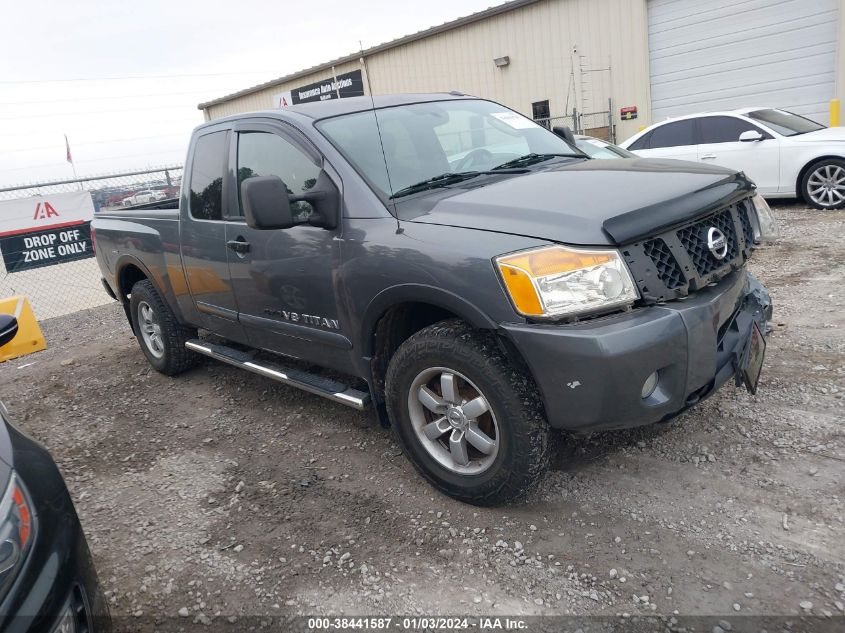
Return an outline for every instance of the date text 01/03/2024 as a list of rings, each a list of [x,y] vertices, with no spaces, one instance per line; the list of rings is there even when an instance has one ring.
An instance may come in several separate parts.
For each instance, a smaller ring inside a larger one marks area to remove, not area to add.
[[[505,617],[481,617],[477,618],[455,617],[418,616],[416,617],[325,617],[309,618],[307,624],[310,630],[400,630],[407,631],[422,630],[427,631],[440,630],[449,631],[464,630],[472,628],[484,631],[491,630],[524,630],[527,626],[525,619]]]

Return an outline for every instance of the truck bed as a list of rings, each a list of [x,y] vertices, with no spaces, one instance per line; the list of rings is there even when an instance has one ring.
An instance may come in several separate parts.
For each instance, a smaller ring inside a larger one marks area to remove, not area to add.
[[[109,215],[116,212],[139,210],[178,210],[179,204],[179,198],[169,198],[171,199],[161,200],[153,202],[125,207],[111,211],[105,211],[101,213],[104,215]]]

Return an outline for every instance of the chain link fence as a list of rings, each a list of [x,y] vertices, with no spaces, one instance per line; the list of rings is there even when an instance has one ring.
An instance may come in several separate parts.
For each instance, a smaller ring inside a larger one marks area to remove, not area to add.
[[[6,249],[0,261],[0,299],[20,294],[28,298],[38,319],[43,320],[106,304],[112,301],[103,288],[99,268],[89,245],[80,246],[76,260],[50,265],[29,265],[22,270],[7,270],[7,262],[20,253],[10,253],[11,241],[3,240],[0,250]],[[22,203],[31,202],[33,217],[53,210],[52,205],[45,211],[45,205],[51,195],[84,191],[90,193],[95,213],[179,196],[182,178],[182,166],[165,166],[141,171],[107,174],[73,180],[23,184],[0,189],[0,226],[3,226],[4,214],[11,213],[9,205],[2,204],[7,201]],[[87,236],[87,222],[82,233]],[[31,245],[34,239],[30,238],[26,244]],[[61,223],[61,215],[54,222]]]
[[[615,142],[615,128],[610,110],[597,112],[580,112],[574,109],[572,114],[541,119],[534,119],[537,123],[551,130],[558,126],[566,126],[576,134],[594,137],[610,142]]]

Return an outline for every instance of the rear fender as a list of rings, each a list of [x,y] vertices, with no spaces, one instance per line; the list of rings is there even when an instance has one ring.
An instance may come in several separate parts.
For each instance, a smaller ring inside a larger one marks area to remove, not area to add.
[[[151,255],[154,259],[153,266],[149,266],[137,258],[131,255],[123,255],[118,258],[116,266],[116,284],[119,289],[119,298],[122,303],[131,325],[131,318],[129,314],[129,303],[127,295],[131,292],[131,287],[123,288],[120,283],[121,278],[127,267],[133,266],[139,269],[153,284],[157,291],[170,308],[180,323],[184,323],[176,298],[169,268],[162,254]],[[178,271],[177,284],[184,278],[180,267]]]

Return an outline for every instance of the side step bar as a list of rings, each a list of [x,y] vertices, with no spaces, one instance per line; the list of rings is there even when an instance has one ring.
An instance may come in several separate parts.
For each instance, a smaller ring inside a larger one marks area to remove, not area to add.
[[[265,361],[256,362],[253,355],[227,346],[194,339],[184,343],[187,349],[274,380],[326,398],[359,410],[366,410],[370,403],[370,395],[337,381],[319,376],[300,370]]]

